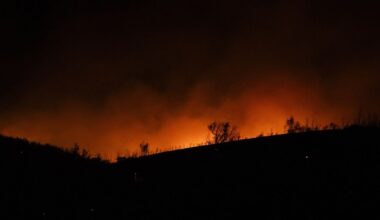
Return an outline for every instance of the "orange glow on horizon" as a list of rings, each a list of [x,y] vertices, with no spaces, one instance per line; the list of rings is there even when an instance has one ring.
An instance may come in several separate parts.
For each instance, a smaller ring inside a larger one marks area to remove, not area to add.
[[[145,87],[140,88],[130,97],[123,93],[112,98],[102,111],[96,111],[79,105],[65,106],[56,113],[38,113],[27,115],[21,115],[1,131],[4,135],[25,137],[31,140],[70,148],[75,142],[85,148],[93,155],[100,154],[108,159],[114,159],[118,155],[124,155],[138,152],[140,142],[145,141],[150,143],[151,151],[188,147],[205,143],[208,134],[207,125],[213,121],[229,121],[232,125],[236,125],[243,138],[255,137],[259,135],[280,134],[284,132],[285,119],[292,115],[303,124],[307,120],[311,123],[322,125],[331,122],[340,123],[342,119],[352,118],[354,107],[349,111],[345,108],[336,108],[331,107],[321,99],[317,88],[310,85],[298,83],[289,79],[265,80],[255,87],[225,98],[222,102],[214,106],[209,104],[205,97],[208,93],[207,86],[200,85],[193,89],[186,101],[178,110],[174,111],[168,107],[172,104]],[[124,99],[137,104],[126,104]],[[266,89],[269,83],[271,90]]]

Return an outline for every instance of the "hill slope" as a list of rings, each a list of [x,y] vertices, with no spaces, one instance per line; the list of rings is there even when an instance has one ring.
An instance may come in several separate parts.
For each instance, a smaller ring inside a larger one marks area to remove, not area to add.
[[[248,218],[269,219],[345,219],[349,218],[360,219],[372,218],[380,202],[380,128],[350,128],[350,129],[293,134],[259,138],[170,152],[134,159],[127,159],[118,163],[110,164],[88,159],[76,158],[50,146],[41,146],[23,141],[0,137],[0,148],[3,153],[1,159],[1,167],[3,175],[1,200],[6,204],[5,210],[2,214],[9,219],[29,219],[33,217],[40,219],[230,219]]]

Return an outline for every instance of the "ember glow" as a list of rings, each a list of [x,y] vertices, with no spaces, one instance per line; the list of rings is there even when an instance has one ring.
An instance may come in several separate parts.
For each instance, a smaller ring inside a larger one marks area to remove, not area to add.
[[[322,124],[353,120],[359,111],[380,113],[379,45],[378,12],[369,4],[360,4],[356,1],[348,1],[343,5],[338,1],[320,1],[312,7],[302,1],[289,2],[285,1],[266,2],[252,1],[230,5],[231,1],[201,2],[190,1],[155,3],[144,1],[125,3],[117,1],[110,3],[79,4],[69,0],[65,6],[42,0],[38,5],[26,4],[22,10],[9,11],[14,13],[6,15],[11,25],[6,26],[1,44],[7,54],[1,61],[2,78],[0,82],[0,132],[5,135],[20,136],[33,140],[69,147],[76,143],[86,148],[93,154],[101,153],[104,157],[113,158],[118,154],[137,151],[140,141],[150,142],[153,151],[157,148],[162,150],[199,144],[206,140],[208,123],[215,120],[229,121],[238,127],[243,137],[254,137],[260,134],[283,133],[285,119],[291,115],[302,122],[307,121]]]

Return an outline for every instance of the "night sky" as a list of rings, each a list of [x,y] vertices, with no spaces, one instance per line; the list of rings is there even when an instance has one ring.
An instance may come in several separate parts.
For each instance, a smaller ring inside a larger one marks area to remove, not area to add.
[[[207,0],[197,1],[91,0],[85,1],[15,0],[8,3],[2,3],[0,44],[1,48],[0,67],[0,133],[68,147],[76,143],[88,149],[92,154],[100,153],[109,158],[137,150],[140,141],[148,141],[154,149],[189,145],[204,142],[207,135],[207,123],[216,120],[226,120],[236,125],[244,137],[252,137],[262,133],[283,132],[285,119],[292,114],[301,121],[307,120],[322,124],[332,121],[339,123],[353,119],[359,112],[380,113],[380,21],[379,4],[374,1],[263,1],[243,1]]]

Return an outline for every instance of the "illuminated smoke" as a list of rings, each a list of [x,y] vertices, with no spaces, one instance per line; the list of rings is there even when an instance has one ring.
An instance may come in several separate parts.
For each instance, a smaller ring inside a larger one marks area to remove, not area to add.
[[[157,148],[166,149],[197,144],[206,141],[208,123],[215,120],[229,121],[238,127],[244,137],[283,132],[285,119],[291,115],[302,122],[307,121],[322,124],[353,120],[359,110],[380,113],[380,94],[378,26],[370,16],[379,16],[376,7],[361,8],[347,2],[343,8],[338,1],[320,2],[312,7],[300,1],[290,4],[286,2],[272,3],[248,3],[244,5],[232,5],[223,1],[215,5],[204,3],[201,4],[164,3],[157,5],[133,5],[125,9],[100,6],[68,15],[53,11],[43,15],[50,28],[26,17],[22,17],[35,32],[21,30],[23,38],[13,42],[10,36],[4,48],[14,52],[2,61],[2,72],[9,74],[0,81],[0,132],[9,135],[26,137],[33,140],[69,147],[76,143],[86,148],[93,154],[99,153],[112,159],[118,154],[137,151],[140,141],[148,141],[153,151]]]

